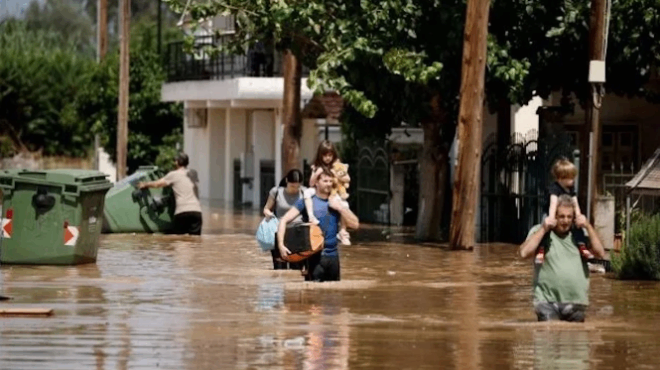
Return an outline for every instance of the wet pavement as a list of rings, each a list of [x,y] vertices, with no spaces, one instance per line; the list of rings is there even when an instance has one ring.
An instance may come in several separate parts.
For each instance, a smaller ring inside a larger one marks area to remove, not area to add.
[[[0,317],[0,369],[462,369],[656,369],[660,360],[660,336],[656,332],[660,317],[660,283],[618,281],[603,275],[592,275],[589,311],[586,324],[538,324],[531,308],[531,262],[516,260],[515,245],[485,245],[472,252],[451,252],[437,245],[413,245],[407,237],[410,230],[369,227],[352,234],[357,245],[342,248],[342,282],[333,283],[305,283],[297,271],[273,271],[269,254],[261,253],[252,237],[260,218],[252,211],[232,211],[215,208],[205,212],[204,236],[200,238],[150,235],[104,235],[97,264],[69,267],[29,266],[3,266],[0,270],[0,293],[14,298],[0,307],[48,307],[56,310],[51,318]]]

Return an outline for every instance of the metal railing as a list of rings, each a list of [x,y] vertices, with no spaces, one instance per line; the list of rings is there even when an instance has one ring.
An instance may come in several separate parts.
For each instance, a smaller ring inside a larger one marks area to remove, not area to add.
[[[270,53],[256,49],[250,49],[246,55],[234,55],[222,52],[217,55],[212,55],[207,52],[208,47],[215,48],[227,44],[233,35],[215,35],[211,36],[195,36],[194,53],[190,54],[184,50],[184,41],[168,43],[164,57],[164,66],[167,76],[167,82],[173,82],[191,80],[221,80],[239,77],[266,77],[279,76],[281,72],[281,58],[275,53]]]

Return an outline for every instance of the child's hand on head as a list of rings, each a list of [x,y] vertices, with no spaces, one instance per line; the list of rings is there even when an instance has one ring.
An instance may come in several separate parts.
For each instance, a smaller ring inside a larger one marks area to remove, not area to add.
[[[585,216],[583,215],[578,215],[580,216],[576,217],[575,223],[577,227],[583,228],[587,226],[588,224],[588,222]]]
[[[553,217],[546,217],[543,222],[543,229],[544,227],[545,231],[549,231],[553,229],[556,225],[557,223],[555,218]]]

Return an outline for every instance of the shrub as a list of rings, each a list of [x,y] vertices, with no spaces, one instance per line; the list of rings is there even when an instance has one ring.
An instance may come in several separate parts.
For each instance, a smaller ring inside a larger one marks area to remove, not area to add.
[[[641,217],[632,225],[628,235],[620,253],[612,255],[612,266],[616,274],[619,279],[651,280],[660,280],[660,214],[655,214],[657,215]]]

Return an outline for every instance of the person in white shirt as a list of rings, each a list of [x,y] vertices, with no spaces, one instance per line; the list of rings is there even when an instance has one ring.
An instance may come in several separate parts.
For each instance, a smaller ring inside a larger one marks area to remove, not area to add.
[[[138,184],[138,188],[142,189],[147,188],[159,188],[168,186],[172,187],[175,198],[176,205],[174,219],[174,230],[175,234],[180,234],[201,235],[202,221],[201,205],[199,200],[197,184],[198,180],[196,171],[187,169],[189,162],[189,157],[184,153],[179,153],[175,160],[177,168],[159,180],[148,182],[142,182]]]

